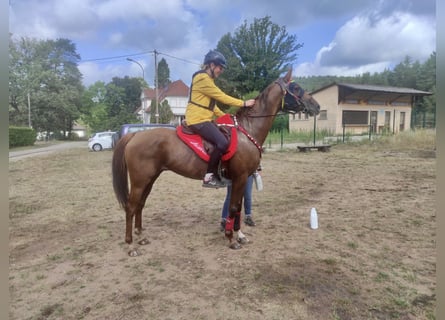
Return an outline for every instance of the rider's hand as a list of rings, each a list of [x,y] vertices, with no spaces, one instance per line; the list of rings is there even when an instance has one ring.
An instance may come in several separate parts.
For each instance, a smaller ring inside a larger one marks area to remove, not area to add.
[[[244,101],[244,107],[252,107],[255,103],[255,99],[251,99]]]

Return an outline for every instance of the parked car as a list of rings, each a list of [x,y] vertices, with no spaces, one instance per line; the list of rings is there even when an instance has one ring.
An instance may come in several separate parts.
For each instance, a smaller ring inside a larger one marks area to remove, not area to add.
[[[106,132],[100,132],[94,133],[88,141],[88,148],[93,151],[101,151],[105,149],[111,149],[112,147],[112,136],[117,133],[113,131],[108,131]]]
[[[117,143],[119,139],[128,133],[140,131],[148,130],[161,127],[165,128],[176,129],[176,125],[166,124],[144,124],[138,123],[140,124],[125,124],[121,126],[119,132],[114,134],[112,137],[112,148],[114,148]]]

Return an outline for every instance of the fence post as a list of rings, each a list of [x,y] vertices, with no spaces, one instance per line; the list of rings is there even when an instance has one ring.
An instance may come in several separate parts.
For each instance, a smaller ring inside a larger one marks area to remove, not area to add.
[[[345,124],[343,121],[343,128],[342,141],[344,144],[345,140]]]
[[[314,114],[314,128],[313,141],[315,147],[316,144],[316,117]]]

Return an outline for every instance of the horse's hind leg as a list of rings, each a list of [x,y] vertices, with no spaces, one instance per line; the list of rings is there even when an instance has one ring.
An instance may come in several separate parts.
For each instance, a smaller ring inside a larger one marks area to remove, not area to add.
[[[159,173],[158,175],[150,179],[150,182],[145,186],[144,190],[141,195],[139,205],[135,212],[135,234],[140,235],[141,235],[144,229],[142,226],[142,211],[145,204],[147,198],[151,192],[154,183],[159,176]]]
[[[135,234],[139,236],[142,230],[141,223],[141,214],[144,202],[141,198],[143,194],[139,189],[132,187],[126,209],[126,231],[125,242],[129,245],[129,249],[128,254],[131,256],[136,256],[140,255],[137,247],[133,245],[133,237],[132,232],[133,218],[135,218]]]
[[[135,220],[135,234],[137,238],[136,243],[140,245],[145,245],[151,243],[148,239],[143,237],[142,217],[142,213],[146,200],[152,189],[152,187],[156,179],[160,175],[158,175],[150,181],[144,188],[140,188],[132,186],[129,197],[127,219],[127,236],[132,237],[132,219],[134,214]],[[136,256],[141,255],[136,245],[132,245],[132,241],[128,242],[130,246],[130,249],[128,253],[131,256]]]

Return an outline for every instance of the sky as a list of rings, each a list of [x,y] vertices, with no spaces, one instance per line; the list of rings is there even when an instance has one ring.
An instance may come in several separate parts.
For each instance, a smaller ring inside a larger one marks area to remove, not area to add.
[[[83,85],[88,86],[97,81],[110,82],[113,77],[144,77],[148,84],[153,87],[155,75],[155,53],[158,63],[163,57],[170,68],[170,81],[181,80],[189,84],[192,74],[199,69],[205,54],[216,47],[222,36],[228,33],[234,34],[239,27],[246,22],[249,26],[256,18],[260,19],[269,16],[273,23],[286,28],[287,34],[296,36],[296,42],[304,46],[297,51],[297,59],[293,65],[293,76],[337,75],[353,76],[368,72],[373,73],[391,69],[408,56],[415,61],[424,62],[436,49],[436,0],[231,0],[13,0],[9,0],[9,30],[15,39],[26,37],[44,40],[49,39],[65,38],[72,41],[81,57],[78,68],[83,75]],[[127,57],[137,62],[128,61]]]

